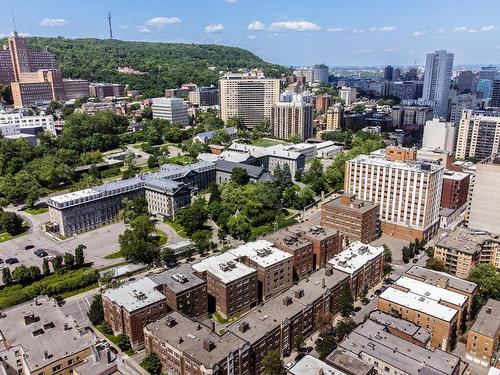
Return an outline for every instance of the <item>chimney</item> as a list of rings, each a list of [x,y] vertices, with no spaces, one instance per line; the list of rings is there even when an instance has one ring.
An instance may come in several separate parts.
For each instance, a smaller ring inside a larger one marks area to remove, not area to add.
[[[215,332],[215,322],[212,318],[211,323],[211,328],[212,332]]]
[[[289,306],[293,302],[291,297],[289,296],[285,296],[283,299],[283,305],[285,306]]]
[[[304,295],[304,291],[303,289],[299,289],[295,291],[295,298],[299,299],[303,297]]]
[[[239,328],[238,328],[241,333],[244,333],[250,329],[249,324],[248,322],[244,321],[239,325]]]
[[[203,347],[206,351],[211,352],[214,348],[215,350],[215,344],[212,339],[206,338],[203,342]]]
[[[326,286],[325,280],[326,279],[322,278],[321,285],[322,288],[325,288]]]
[[[332,276],[333,272],[333,269],[330,267],[326,267],[325,270],[325,276]]]

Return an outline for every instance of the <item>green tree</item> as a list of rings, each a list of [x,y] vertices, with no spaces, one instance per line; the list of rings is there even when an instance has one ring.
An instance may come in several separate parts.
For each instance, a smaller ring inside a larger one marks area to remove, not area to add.
[[[336,349],[337,345],[337,339],[335,334],[334,333],[330,333],[322,336],[322,340],[316,345],[315,349],[318,354],[320,359],[323,360],[333,351]]]
[[[16,214],[12,212],[8,212],[0,211],[0,231],[5,231],[11,235],[16,235],[23,232],[24,228],[23,227],[23,219]]]
[[[339,297],[339,309],[341,313],[343,316],[347,316],[353,309],[353,298],[348,284],[344,284],[343,288]]]
[[[293,348],[297,351],[301,351],[305,344],[305,341],[304,336],[300,335],[295,336],[294,340],[293,341]]]
[[[128,336],[124,334],[119,334],[117,337],[117,346],[123,351],[127,351],[131,349],[131,346],[130,341]]]
[[[78,268],[84,267],[85,261],[84,249],[86,249],[86,246],[79,244],[75,249],[75,266]]]
[[[140,364],[143,368],[151,374],[154,375],[161,375],[162,365],[160,360],[155,353],[151,353],[151,354],[145,357]]]
[[[196,231],[203,228],[208,218],[208,212],[205,199],[200,197],[193,202],[191,206],[181,209],[177,214],[177,221],[185,230],[188,235],[192,235]]]
[[[206,252],[210,249],[210,241],[212,234],[210,230],[198,230],[192,234],[191,238],[196,248],[200,254],[204,254]]]
[[[428,258],[426,261],[426,268],[437,271],[446,272],[448,271],[448,268],[442,260],[432,257],[433,258]]]
[[[231,181],[232,181],[239,185],[246,185],[249,181],[249,177],[247,172],[245,168],[237,167],[232,170],[231,175]]]
[[[356,323],[350,318],[344,318],[338,322],[335,328],[335,331],[337,338],[338,341],[342,341],[346,335],[347,336],[356,326]]]
[[[293,135],[291,136],[287,139],[287,143],[288,142],[296,144],[300,143],[302,140],[300,136],[301,135]]]
[[[51,274],[49,263],[47,259],[45,258],[44,257],[42,264],[42,272],[44,276],[47,276]]]
[[[263,358],[264,375],[282,375],[286,374],[283,364],[283,362],[278,351],[274,350],[269,350]]]
[[[147,202],[144,196],[139,196],[133,200],[125,198],[123,201],[123,208],[121,211],[119,216],[126,222],[124,223],[129,223],[139,216],[148,215]]]
[[[233,237],[237,239],[244,240],[244,241],[248,240],[251,234],[251,226],[249,221],[245,215],[239,214],[235,214],[230,217],[227,224],[229,234]]]
[[[157,156],[153,155],[150,155],[147,161],[148,168],[152,169],[155,168],[159,167],[159,161]]]
[[[383,250],[384,262],[388,263],[392,263],[392,253],[389,247],[385,244],[383,244],[384,252]]]
[[[157,239],[152,235],[154,232],[154,223],[150,220],[148,216],[139,216],[131,222],[130,227],[125,230],[119,237],[120,251],[127,260],[133,263],[142,263],[150,265],[159,260],[160,256],[160,247]]]
[[[75,258],[73,254],[66,252],[63,257],[64,261],[64,264],[66,269],[72,269],[74,266],[75,262]]]
[[[498,272],[493,264],[487,263],[489,264],[480,264],[475,267],[471,270],[469,274],[468,279],[478,285],[479,291],[477,295],[477,303],[478,307],[483,306],[487,300],[491,298],[496,300],[500,300],[500,273]]]
[[[62,267],[63,261],[63,257],[59,255],[57,255],[53,260],[53,266],[54,272],[60,273],[63,269]]]
[[[89,310],[87,314],[88,317],[90,322],[95,326],[100,324],[104,322],[104,313],[101,294],[99,294],[95,296],[90,305]]]
[[[10,269],[8,267],[4,267],[2,271],[2,278],[4,285],[8,286],[12,284],[13,282],[13,277],[12,277]]]
[[[286,162],[283,166],[282,171],[282,182],[283,186],[285,189],[289,187],[293,186],[292,176],[291,173],[290,167]]]
[[[164,248],[161,253],[161,259],[164,263],[168,265],[169,264],[173,261],[175,260],[175,254],[173,250],[167,247],[168,248]]]

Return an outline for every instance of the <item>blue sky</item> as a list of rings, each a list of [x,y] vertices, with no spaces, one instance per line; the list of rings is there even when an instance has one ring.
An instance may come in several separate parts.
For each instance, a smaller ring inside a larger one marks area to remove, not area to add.
[[[111,11],[113,18],[113,32],[116,39],[173,42],[216,43],[246,48],[268,61],[288,65],[306,65],[323,62],[330,65],[369,65],[425,63],[425,53],[437,49],[446,49],[455,53],[455,64],[500,63],[500,0],[415,0],[411,1],[393,0],[173,0],[132,1],[128,0],[0,0],[0,35],[8,34],[12,29],[10,7],[14,9],[18,31],[30,35],[103,38],[107,36],[106,12]]]

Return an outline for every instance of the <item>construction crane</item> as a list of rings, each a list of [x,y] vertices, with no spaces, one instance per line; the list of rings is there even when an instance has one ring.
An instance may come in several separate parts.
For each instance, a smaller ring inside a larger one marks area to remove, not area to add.
[[[112,13],[108,12],[108,17],[109,33],[109,37],[112,41],[113,37],[112,28],[111,18],[111,14]]]

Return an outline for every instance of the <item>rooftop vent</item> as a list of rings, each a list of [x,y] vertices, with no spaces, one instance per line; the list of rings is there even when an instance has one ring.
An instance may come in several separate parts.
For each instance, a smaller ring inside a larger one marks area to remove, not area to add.
[[[187,276],[179,273],[176,273],[171,276],[173,280],[179,283],[183,284],[188,282],[188,280]]]
[[[293,302],[292,298],[290,296],[286,296],[284,297],[283,298],[283,305],[288,306]]]
[[[303,289],[299,289],[295,291],[295,298],[299,299],[303,297],[304,295],[304,291]]]
[[[215,343],[210,338],[206,338],[203,342],[203,347],[206,351],[211,352],[214,348],[215,350]]]
[[[169,327],[171,327],[175,326],[176,322],[174,317],[170,315],[168,315],[167,317],[166,315],[165,321],[165,325]]]
[[[250,329],[249,323],[245,321],[243,321],[239,326],[239,328],[238,328],[241,333],[244,333]]]
[[[332,276],[333,274],[333,269],[330,267],[326,267],[325,270],[325,276]]]
[[[492,312],[492,308],[490,307],[486,307],[485,313],[486,311],[487,314],[491,314]]]

